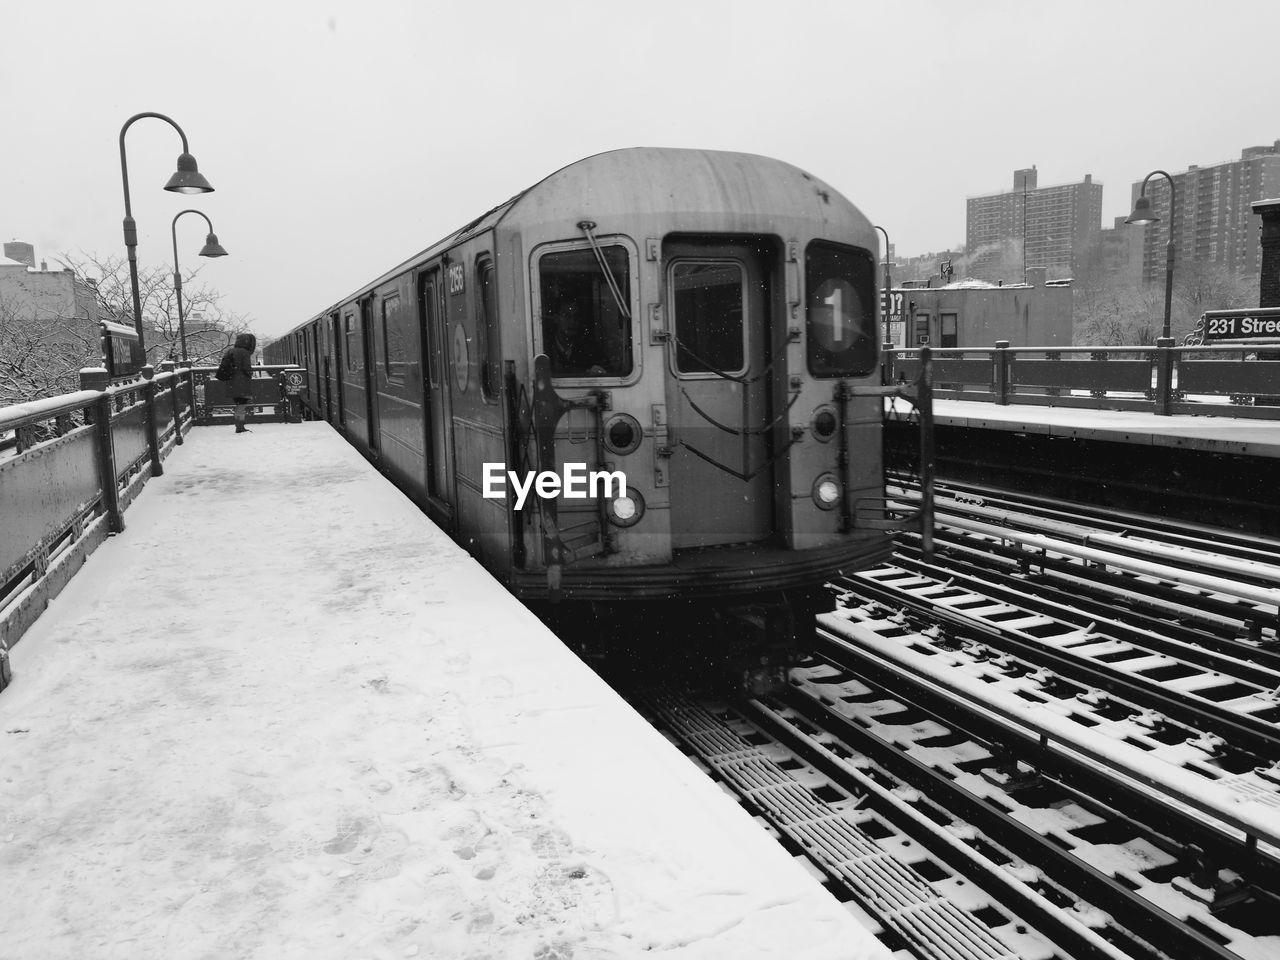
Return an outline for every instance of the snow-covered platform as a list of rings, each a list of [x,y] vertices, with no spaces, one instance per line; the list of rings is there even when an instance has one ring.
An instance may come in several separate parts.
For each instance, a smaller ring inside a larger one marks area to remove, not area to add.
[[[8,960],[180,958],[458,958],[462,960],[622,960],[626,958],[884,958],[888,954],[863,926],[734,803],[663,739],[324,423],[194,430],[126,514],[126,531],[103,545],[13,651],[14,683],[0,695],[0,954]]]
[[[1140,446],[1158,446],[1254,457],[1280,457],[1280,421],[1238,418],[1227,416],[1160,416],[1144,412],[1100,410],[1076,407],[1052,407],[1026,404],[1008,405],[962,400],[938,399],[933,402],[937,425],[1049,435],[1116,442]]]

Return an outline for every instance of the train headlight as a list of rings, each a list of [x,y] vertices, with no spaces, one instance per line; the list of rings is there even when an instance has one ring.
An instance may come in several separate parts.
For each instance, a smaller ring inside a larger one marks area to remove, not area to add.
[[[830,474],[825,474],[818,477],[815,481],[812,488],[812,498],[818,507],[825,510],[831,510],[839,503],[841,495],[840,485],[834,476]]]
[[[627,455],[636,450],[643,438],[643,431],[639,422],[629,414],[618,413],[604,423],[604,444],[608,450],[616,455]]]
[[[607,505],[608,518],[610,523],[619,527],[631,527],[641,520],[645,512],[645,503],[642,496],[638,492],[628,488],[619,496],[610,500]]]
[[[815,410],[811,423],[813,436],[823,442],[829,441],[835,434],[838,428],[838,418],[833,408],[824,405],[819,407]]]

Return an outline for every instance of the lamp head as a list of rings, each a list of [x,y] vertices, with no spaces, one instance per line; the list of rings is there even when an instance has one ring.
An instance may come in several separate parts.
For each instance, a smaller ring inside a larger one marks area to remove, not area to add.
[[[213,258],[227,255],[227,251],[219,244],[216,234],[211,232],[207,236],[206,243],[199,253],[200,256]]]
[[[197,163],[194,157],[188,153],[182,153],[177,160],[177,169],[165,186],[164,190],[185,194],[196,194],[210,192],[214,189],[203,175],[199,173]]]
[[[1155,214],[1152,208],[1150,199],[1144,195],[1137,198],[1134,208],[1130,215],[1126,218],[1125,223],[1130,224],[1144,225],[1159,222],[1161,218]]]

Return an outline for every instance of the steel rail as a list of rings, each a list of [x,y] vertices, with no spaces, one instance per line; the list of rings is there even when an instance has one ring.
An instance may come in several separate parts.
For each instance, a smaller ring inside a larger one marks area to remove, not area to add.
[[[1090,590],[1103,591],[1117,602],[1136,604],[1162,613],[1165,618],[1190,619],[1219,631],[1217,639],[1212,633],[1200,631],[1197,642],[1219,649],[1225,646],[1228,650],[1265,661],[1272,667],[1280,669],[1280,652],[1263,647],[1262,622],[1272,618],[1243,600],[1180,590],[1177,585],[1150,578],[1144,579],[1098,566],[1083,564],[1066,556],[1054,557],[1042,551],[1032,552],[1007,541],[995,542],[962,534],[946,535],[938,536],[951,550],[984,557],[997,557],[1019,566],[1021,574],[1026,575],[1034,568],[1055,579],[1065,581],[1073,586],[1086,585]],[[1246,628],[1251,634],[1249,640],[1221,639],[1221,631]],[[898,549],[912,550],[908,540],[899,538]]]
[[[1162,536],[1171,543],[1212,544],[1215,549],[1247,559],[1251,556],[1270,558],[1280,555],[1280,539],[1258,534],[1245,536],[1234,530],[1188,521],[1175,520],[1151,514],[1141,514],[1093,504],[1067,501],[1019,491],[1001,489],[979,484],[947,480],[943,491],[951,493],[959,504],[962,497],[978,497],[986,503],[996,502],[1006,505],[1010,509],[1086,523],[1098,527],[1124,531],[1141,530],[1149,536]],[[893,488],[904,492],[912,490],[913,484],[907,478],[897,478]]]
[[[1005,540],[1015,537],[1021,543],[1061,554],[1065,554],[1173,582],[1196,586],[1211,592],[1240,597],[1265,606],[1275,607],[1280,613],[1280,589],[1270,589],[1155,563],[1124,555],[1014,530],[996,525],[938,514],[939,524],[966,530],[996,539]]]
[[[1172,956],[1184,955],[1189,946],[1198,949],[1196,955],[1231,960],[1235,954],[1099,868],[1076,858],[1032,827],[1017,820],[909,752],[854,723],[801,692],[792,689],[783,702],[812,723],[850,741],[850,745],[884,767],[892,774],[921,791],[930,801],[979,830],[1090,905],[1108,911],[1117,927],[1121,924],[1154,945],[1153,956],[1162,950]],[[1122,815],[1105,804],[1083,798],[1079,791],[1060,785],[1065,794],[1072,795],[1088,806],[1103,807],[1118,818]],[[1149,837],[1156,832],[1125,819],[1136,835]]]
[[[1013,735],[1097,765],[1116,786],[1127,790],[1144,787],[1174,810],[1179,806],[1195,810],[1241,833],[1247,846],[1256,847],[1260,841],[1280,850],[1280,819],[1257,800],[1230,799],[1220,790],[1196,782],[1189,777],[1171,777],[1174,767],[1148,758],[1137,748],[1121,743],[1104,743],[1096,738],[1082,737],[1073,721],[1027,703],[1016,696],[989,689],[986,684],[951,671],[940,670],[928,657],[895,647],[873,632],[846,623],[839,634],[829,627],[832,615],[824,615],[817,635],[847,646],[857,655],[879,665],[910,684],[960,702],[997,720]]]
[[[1192,694],[1167,692],[1159,682],[1126,673],[1050,647],[1035,638],[1015,635],[1010,628],[984,622],[966,615],[913,598],[910,602],[927,619],[949,625],[954,632],[971,635],[990,645],[1050,668],[1067,677],[1127,698],[1140,705],[1158,710],[1170,717],[1204,732],[1217,734],[1234,747],[1243,749],[1267,761],[1280,760],[1280,725],[1225,709],[1200,696],[1197,703],[1188,699]],[[856,593],[890,606],[903,600],[903,594],[856,574],[848,578],[856,583]],[[1264,688],[1249,691],[1256,696],[1266,693]]]
[[[791,845],[805,853],[826,879],[873,917],[891,937],[907,946],[911,955],[926,960],[1014,960],[1017,954],[972,915],[972,909],[953,903],[909,863],[887,851],[861,829],[865,818],[857,810],[865,794],[836,787],[837,803],[824,800],[760,749],[761,744],[743,739],[723,720],[714,723],[709,711],[681,696],[642,697],[639,707],[654,724],[679,741],[701,766]],[[815,855],[815,833],[835,826],[834,838],[846,855],[836,863]]]
[[[1053,618],[1071,617],[1080,621],[1072,626],[1086,627],[1101,639],[1111,639],[1246,680],[1264,689],[1280,688],[1280,658],[1276,666],[1252,661],[1261,652],[1251,645],[1213,636],[1139,614],[1131,615],[1148,622],[1138,626],[1115,618],[1131,612],[1109,609],[1111,597],[1100,590],[1097,597],[1084,596],[1053,584],[1037,580],[1034,592],[1018,590],[992,580],[1003,572],[980,565],[981,552],[968,546],[947,544],[936,553],[932,562],[923,559],[916,548],[901,543],[893,563],[921,574],[946,577],[976,591],[980,590],[1002,602],[1025,604],[1029,611]],[[952,550],[973,555],[973,560],[952,555]],[[1155,631],[1155,627],[1179,635],[1166,637]],[[1213,647],[1227,645],[1232,652],[1223,654]],[[1089,581],[1079,581],[1081,587]]]
[[[1093,529],[1081,522],[1039,518],[1009,510],[980,505],[964,504],[964,514],[939,506],[935,513],[940,523],[949,518],[979,518],[1012,529],[1037,531],[1079,543],[1084,546],[1099,546],[1151,556],[1179,565],[1179,570],[1186,570],[1189,566],[1265,581],[1280,582],[1280,566],[1255,560],[1224,556],[1199,547],[1163,543],[1155,539]]]
[[[837,784],[847,784],[872,801],[868,806],[973,881],[975,874],[981,887],[1000,891],[1003,903],[1023,918],[1035,917],[1034,926],[1074,957],[1088,956],[1116,960],[1132,960],[1133,951],[1123,951],[1028,884],[957,837],[957,833],[923,814],[889,788],[834,751],[831,746],[799,730],[784,712],[789,709],[822,726],[818,711],[842,724],[841,734],[853,732],[862,740],[873,740],[872,735],[817,706],[817,702],[794,689],[783,696],[781,710],[757,699],[737,706],[742,715]],[[886,776],[910,784],[910,778],[900,777],[893,771],[896,761],[919,764],[888,746],[889,756],[883,759],[865,750],[859,752],[885,769]],[[998,841],[986,830],[984,840],[994,849],[1003,851],[1007,847],[1003,834]],[[946,806],[947,813],[956,814],[954,808]]]

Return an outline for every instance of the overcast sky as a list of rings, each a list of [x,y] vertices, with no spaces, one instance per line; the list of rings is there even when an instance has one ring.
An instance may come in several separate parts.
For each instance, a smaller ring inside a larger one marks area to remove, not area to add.
[[[1275,62],[1266,52],[1280,25],[1280,3],[1270,0],[1057,3],[821,0],[442,2],[431,0],[227,0],[199,5],[168,0],[65,0],[6,4],[0,29],[0,239],[30,241],[51,267],[60,251],[123,254],[118,131],[135,112],[156,111],[176,119],[216,193],[192,198],[163,192],[181,143],[161,120],[139,120],[127,135],[130,182],[142,267],[172,264],[170,225],[176,212],[194,205],[210,216],[229,257],[207,262],[200,279],[223,293],[225,307],[252,316],[255,333],[278,335],[502,200],[570,162],[604,150],[640,145],[734,150],[776,156],[831,183],[888,232],[903,257],[963,242],[966,197],[1011,188],[1013,169],[1037,164],[1040,185],[1079,181],[1087,172],[1104,184],[1103,224],[1128,211],[1130,185],[1158,166],[1171,172],[1239,157],[1240,148],[1280,139]],[[197,266],[206,228],[197,216],[179,221],[179,256],[184,269]]]

